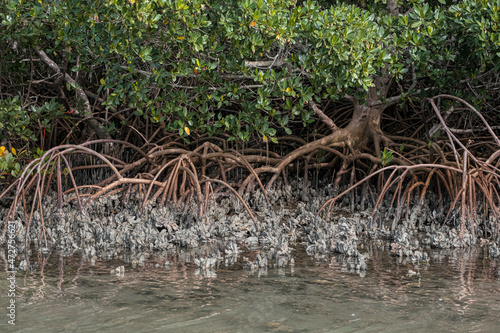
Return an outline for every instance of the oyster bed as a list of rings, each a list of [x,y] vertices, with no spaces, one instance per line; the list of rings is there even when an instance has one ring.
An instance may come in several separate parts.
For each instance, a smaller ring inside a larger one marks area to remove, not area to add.
[[[124,202],[119,194],[101,197],[88,204],[80,211],[74,202],[65,205],[62,210],[55,209],[55,200],[48,199],[44,211],[45,234],[42,228],[41,217],[36,211],[29,230],[29,240],[26,236],[25,215],[20,205],[11,223],[15,231],[15,245],[19,254],[24,253],[27,240],[31,245],[29,253],[33,251],[46,253],[57,250],[70,254],[80,250],[89,260],[119,258],[134,266],[143,264],[148,254],[156,252],[189,253],[188,262],[194,262],[200,273],[210,277],[221,264],[232,265],[241,258],[242,267],[252,272],[262,272],[270,268],[283,268],[294,265],[294,250],[302,246],[309,256],[321,259],[336,255],[349,271],[363,274],[369,264],[369,254],[364,249],[370,244],[390,249],[391,253],[413,263],[418,268],[429,264],[431,258],[427,251],[432,248],[448,249],[480,245],[488,247],[490,258],[500,258],[500,239],[482,239],[482,235],[490,234],[492,224],[484,222],[476,229],[476,238],[467,229],[460,241],[458,221],[454,226],[444,223],[444,217],[428,202],[421,206],[416,205],[391,229],[395,215],[385,208],[391,204],[387,200],[379,211],[387,218],[372,220],[370,207],[364,210],[357,204],[353,212],[348,196],[337,204],[332,217],[327,220],[316,214],[325,201],[334,196],[333,189],[327,185],[319,186],[319,190],[302,191],[302,181],[298,180],[286,185],[278,185],[275,190],[268,191],[269,204],[260,190],[244,197],[259,222],[254,223],[239,200],[233,196],[220,198],[203,218],[198,217],[196,202],[191,202],[186,210],[160,206],[154,201],[147,202],[143,214],[141,210],[142,200],[134,195]],[[7,209],[0,209],[1,225],[3,229]],[[0,245],[5,246],[8,237],[4,230],[0,238]],[[27,263],[24,259],[19,265],[19,269],[27,269]],[[112,273],[122,274],[120,267]],[[173,264],[167,261],[161,264],[167,266]]]

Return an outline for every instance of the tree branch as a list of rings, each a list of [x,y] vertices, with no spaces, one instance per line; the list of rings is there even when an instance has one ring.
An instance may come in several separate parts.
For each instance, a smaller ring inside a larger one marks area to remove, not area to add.
[[[430,87],[423,89],[416,90],[412,92],[412,90],[416,88],[417,82],[417,76],[415,71],[414,64],[411,65],[412,77],[412,83],[405,94],[406,95],[410,95],[419,94],[420,92],[430,90],[434,87]],[[386,98],[384,102],[379,100],[369,106],[375,106],[384,103],[388,105],[394,104],[394,103],[402,99],[403,94],[398,95],[390,97],[391,98]]]
[[[253,80],[253,77],[240,74],[221,74],[217,76],[224,79],[228,79],[243,80],[249,79]],[[141,74],[145,76],[150,77],[155,75],[154,73],[138,69],[134,69],[134,73]],[[199,75],[193,74],[187,74],[185,75],[176,75],[177,77],[190,78],[199,78]],[[120,68],[127,70],[129,70],[129,67],[125,66],[120,66]],[[173,74],[171,73],[165,73],[166,76],[173,76]]]
[[[272,60],[252,61],[245,60],[245,67],[251,68],[266,67],[270,68],[271,67],[280,67],[284,65],[285,64],[285,60],[282,56],[278,58]]]
[[[314,101],[310,100],[308,103],[309,105],[322,122],[326,124],[332,131],[335,131],[339,129],[333,121],[333,120],[326,115],[322,110],[318,108]]]
[[[83,101],[84,109],[83,118],[87,121],[89,125],[96,134],[99,139],[109,139],[110,137],[108,134],[103,132],[98,121],[92,117],[92,112],[89,101],[87,96],[83,90],[69,74],[63,73],[58,65],[51,59],[48,56],[44,51],[38,49],[34,49],[42,61],[53,71],[57,74],[63,75],[64,81],[74,86],[77,97]],[[74,114],[80,115],[79,111],[75,109]]]

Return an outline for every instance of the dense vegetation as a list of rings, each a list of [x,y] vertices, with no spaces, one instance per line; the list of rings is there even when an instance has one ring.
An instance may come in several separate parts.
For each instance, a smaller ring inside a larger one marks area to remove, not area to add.
[[[419,190],[421,201],[432,182],[435,190],[461,207],[463,221],[497,212],[498,152],[500,143],[492,127],[498,120],[498,70],[500,62],[500,0],[318,1],[273,0],[215,1],[194,0],[20,1],[0,0],[0,138],[4,147],[1,170],[18,177],[31,159],[30,170],[39,163],[38,174],[25,172],[15,183],[18,197],[27,184],[38,187],[35,177],[53,179],[45,166],[72,169],[64,156],[76,152],[96,155],[113,172],[99,184],[98,195],[128,183],[140,186],[158,187],[154,195],[178,204],[197,196],[201,214],[210,183],[248,191],[265,179],[269,189],[287,171],[302,168],[307,182],[308,170],[329,172],[336,187],[344,183],[353,185],[365,177],[379,176],[379,191],[384,195],[391,185],[397,186],[394,197],[400,206]],[[226,174],[236,167],[245,178],[239,185],[227,183]],[[487,203],[481,213],[475,209],[479,197]],[[379,170],[382,166],[395,171],[389,175]],[[109,149],[110,141],[121,147]]]

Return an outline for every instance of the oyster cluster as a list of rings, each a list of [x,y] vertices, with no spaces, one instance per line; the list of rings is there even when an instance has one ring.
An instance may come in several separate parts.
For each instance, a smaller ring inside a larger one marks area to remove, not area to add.
[[[275,189],[267,192],[268,201],[259,188],[243,197],[255,214],[257,222],[252,220],[239,200],[235,196],[220,197],[202,218],[197,215],[197,205],[194,199],[185,206],[178,207],[162,206],[152,199],[143,206],[143,200],[136,192],[125,201],[117,194],[100,197],[92,201],[87,201],[81,210],[73,200],[59,209],[55,208],[56,198],[47,197],[44,202],[43,217],[35,210],[31,223],[27,224],[25,212],[20,204],[11,219],[15,232],[15,243],[19,253],[32,249],[45,254],[55,249],[68,253],[80,251],[90,260],[120,258],[134,267],[145,265],[147,254],[165,251],[174,252],[196,267],[197,274],[207,277],[215,277],[220,266],[230,267],[240,262],[242,267],[251,273],[266,274],[269,268],[284,269],[294,267],[293,251],[302,246],[312,259],[325,261],[327,257],[336,256],[349,271],[358,273],[367,271],[371,250],[363,245],[369,240],[376,244],[384,244],[395,256],[419,265],[428,263],[431,258],[424,249],[430,247],[446,249],[474,245],[478,240],[467,230],[460,239],[457,225],[443,223],[444,218],[426,205],[412,208],[396,223],[389,218],[398,215],[391,210],[382,207],[376,220],[372,220],[370,211],[357,211],[327,219],[317,213],[323,203],[334,195],[333,188],[325,184],[317,189],[304,187],[301,180],[294,180],[289,184],[278,184]],[[492,242],[489,246],[490,257],[500,257],[500,244]],[[337,207],[359,208],[346,197]],[[0,209],[0,227],[4,222],[8,210]],[[212,244],[209,250],[198,250],[187,256],[185,249],[206,249],[208,244]],[[171,265],[171,261],[155,264],[168,269]],[[4,232],[0,237],[0,244],[5,244],[6,236]],[[115,268],[112,273],[120,275],[122,271]],[[133,253],[129,258],[122,253]]]

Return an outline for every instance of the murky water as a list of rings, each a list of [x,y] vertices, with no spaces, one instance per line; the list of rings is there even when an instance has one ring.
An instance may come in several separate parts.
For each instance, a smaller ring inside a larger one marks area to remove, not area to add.
[[[500,281],[496,276],[500,264],[483,257],[480,249],[460,254],[455,253],[448,256],[438,253],[431,254],[431,265],[417,270],[413,264],[404,262],[386,252],[372,250],[366,274],[362,278],[359,274],[347,272],[339,258],[317,260],[309,258],[301,249],[297,249],[295,267],[284,269],[269,269],[265,272],[250,274],[237,263],[229,267],[222,265],[216,271],[216,277],[208,277],[195,270],[194,264],[180,261],[178,256],[149,257],[145,266],[133,268],[126,264],[123,276],[111,275],[110,270],[124,262],[117,260],[97,260],[94,264],[75,255],[70,257],[52,255],[43,266],[43,258],[32,258],[39,263],[38,271],[27,273],[21,271],[17,273],[16,327],[7,324],[8,286],[5,270],[0,273],[1,310],[0,331],[43,332],[307,332],[500,332]],[[171,262],[170,268],[154,266],[167,260]],[[408,270],[418,271],[419,275],[409,276]]]

